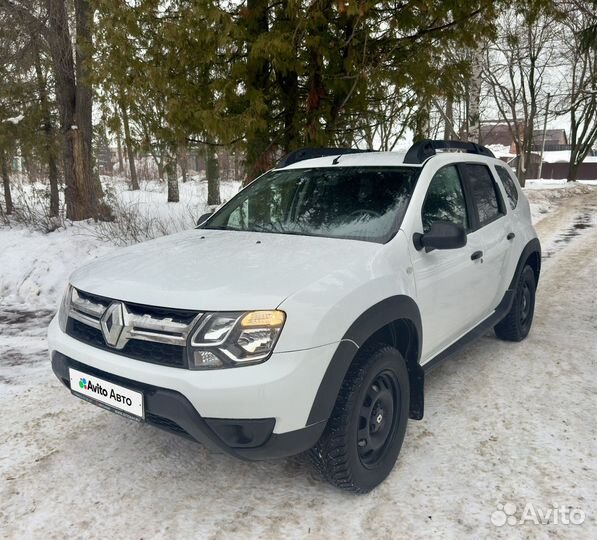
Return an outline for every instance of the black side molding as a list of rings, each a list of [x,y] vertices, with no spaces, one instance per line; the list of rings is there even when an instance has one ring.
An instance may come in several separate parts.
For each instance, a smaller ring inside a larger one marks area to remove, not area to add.
[[[456,352],[477,339],[481,337],[503,319],[507,315],[511,308],[514,297],[513,290],[507,290],[502,300],[492,315],[486,319],[446,349],[445,349],[432,359],[423,365],[423,369],[426,374]]]

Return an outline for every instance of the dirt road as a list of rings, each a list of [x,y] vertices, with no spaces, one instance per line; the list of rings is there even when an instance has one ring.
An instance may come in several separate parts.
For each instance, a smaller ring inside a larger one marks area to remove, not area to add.
[[[303,458],[263,463],[244,463],[222,455],[209,454],[201,446],[144,425],[138,425],[71,397],[52,375],[46,355],[44,332],[51,313],[0,307],[0,538],[198,538],[205,539],[292,538],[332,539],[337,538],[597,538],[597,225],[597,197],[592,194],[566,199],[557,210],[537,226],[546,255],[538,292],[536,318],[530,337],[521,344],[504,343],[488,335],[432,372],[426,383],[426,410],[423,422],[410,422],[399,462],[389,479],[370,495],[357,497],[339,492],[313,477]],[[531,516],[547,518],[548,524],[536,524]],[[564,524],[565,514],[576,523]]]

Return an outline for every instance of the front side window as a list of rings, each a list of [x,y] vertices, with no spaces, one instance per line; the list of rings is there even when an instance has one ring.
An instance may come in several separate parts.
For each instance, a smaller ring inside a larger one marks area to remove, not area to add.
[[[402,220],[419,174],[419,167],[329,167],[324,168],[275,170],[265,174],[240,193],[203,224],[202,228],[330,237],[386,243],[396,232]]]
[[[433,222],[445,221],[461,225],[467,230],[469,226],[464,195],[458,171],[455,166],[446,166],[436,173],[431,181],[423,207],[422,216],[423,228],[424,232],[428,232]]]
[[[518,191],[516,186],[515,181],[512,176],[505,167],[497,165],[495,167],[498,174],[503,184],[508,199],[510,204],[511,209],[515,209],[517,205],[518,197]]]
[[[472,197],[472,201],[476,211],[478,222],[481,227],[496,219],[504,213],[501,207],[496,185],[487,166],[479,164],[469,164],[462,165],[466,175],[466,179],[468,183]]]

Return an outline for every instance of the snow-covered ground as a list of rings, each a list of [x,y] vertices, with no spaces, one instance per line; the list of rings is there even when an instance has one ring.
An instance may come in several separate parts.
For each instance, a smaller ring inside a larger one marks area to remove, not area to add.
[[[0,538],[203,538],[217,539],[282,538],[473,538],[597,538],[597,188],[577,185],[559,189],[527,189],[545,254],[533,331],[521,344],[504,343],[488,335],[434,370],[426,380],[426,414],[421,422],[410,422],[401,456],[390,478],[371,494],[359,497],[339,492],[313,476],[304,457],[260,463],[247,463],[209,452],[193,442],[124,419],[71,397],[52,375],[46,353],[45,330],[70,269],[115,247],[74,226],[45,235],[20,228],[0,228],[0,533]],[[563,524],[552,516],[545,525],[533,523],[532,517],[556,507],[575,508],[574,519],[584,516],[582,524]],[[142,203],[163,213],[163,197],[139,193]],[[518,523],[527,504],[526,523],[504,524],[511,509]]]

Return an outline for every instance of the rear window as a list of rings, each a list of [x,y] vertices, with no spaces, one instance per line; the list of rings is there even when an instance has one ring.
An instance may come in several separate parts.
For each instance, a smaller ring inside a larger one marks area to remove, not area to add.
[[[488,167],[480,164],[465,164],[463,167],[466,173],[468,185],[469,185],[473,200],[473,205],[477,215],[479,226],[483,226],[495,220],[504,213],[500,204],[500,200],[495,182]]]
[[[511,209],[515,209],[517,205],[518,199],[518,191],[515,180],[506,168],[498,165],[494,166],[503,184]]]

